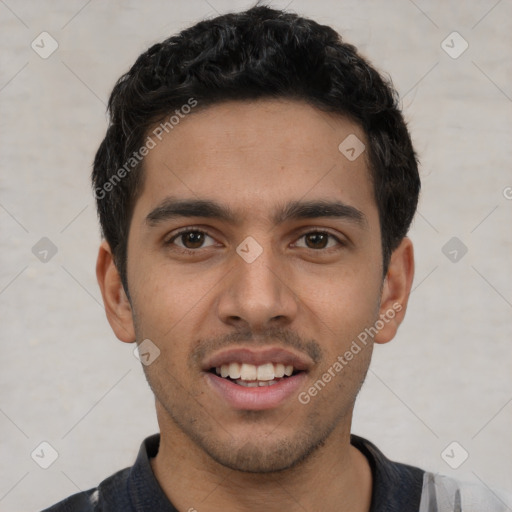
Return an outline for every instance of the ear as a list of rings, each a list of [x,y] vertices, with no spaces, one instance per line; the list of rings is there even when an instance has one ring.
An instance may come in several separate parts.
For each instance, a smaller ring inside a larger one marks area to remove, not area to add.
[[[383,285],[381,295],[381,301],[379,311],[380,326],[384,324],[378,331],[374,338],[374,342],[382,344],[390,341],[395,336],[399,326],[404,318],[411,289],[414,273],[414,261],[413,246],[411,240],[405,237],[397,248],[392,253],[388,270]]]
[[[127,343],[133,343],[136,339],[131,305],[123,287],[119,273],[115,264],[112,252],[108,243],[104,241],[100,244],[96,267],[96,275],[102,294],[106,315],[110,325],[118,339]]]

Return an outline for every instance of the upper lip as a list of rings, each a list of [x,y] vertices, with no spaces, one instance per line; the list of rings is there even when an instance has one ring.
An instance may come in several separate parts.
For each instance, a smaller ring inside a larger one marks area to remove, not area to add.
[[[233,362],[251,364],[257,366],[267,363],[280,363],[284,365],[292,365],[295,370],[302,371],[310,369],[314,362],[307,356],[285,349],[277,347],[272,347],[261,349],[238,347],[236,348],[224,349],[213,354],[204,361],[203,370],[208,371],[214,368]]]

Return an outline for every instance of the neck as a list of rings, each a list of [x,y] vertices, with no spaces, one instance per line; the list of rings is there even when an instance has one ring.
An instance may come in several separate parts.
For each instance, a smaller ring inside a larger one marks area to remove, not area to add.
[[[260,511],[263,503],[268,512],[287,510],[291,512],[309,510],[336,510],[340,512],[368,512],[370,508],[372,485],[371,469],[365,456],[350,444],[350,419],[347,426],[334,430],[324,444],[305,460],[292,468],[278,472],[261,474],[236,471],[219,464],[200,449],[172,422],[160,421],[161,433],[159,452],[151,462],[154,473],[165,494],[178,510],[209,512],[221,510],[225,511],[249,512]]]

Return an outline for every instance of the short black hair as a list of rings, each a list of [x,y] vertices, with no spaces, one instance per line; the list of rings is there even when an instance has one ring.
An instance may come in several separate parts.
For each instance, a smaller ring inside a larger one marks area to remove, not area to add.
[[[387,270],[392,251],[397,248],[408,230],[416,209],[420,187],[417,156],[399,106],[399,97],[390,80],[385,78],[332,28],[290,12],[258,5],[243,12],[231,13],[202,21],[151,47],[138,57],[131,69],[118,80],[111,94],[108,105],[110,120],[106,135],[95,156],[92,177],[102,234],[110,246],[125,290],[128,294],[126,270],[128,234],[135,202],[143,184],[143,151],[150,129],[174,112],[181,117],[193,107],[195,112],[220,102],[236,100],[245,101],[263,98],[300,100],[324,111],[343,115],[357,123],[364,131],[368,143],[367,156],[380,221],[384,274]]]

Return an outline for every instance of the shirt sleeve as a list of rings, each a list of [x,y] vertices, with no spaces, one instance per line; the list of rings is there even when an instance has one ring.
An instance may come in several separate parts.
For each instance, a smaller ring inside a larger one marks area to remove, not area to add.
[[[503,491],[495,490],[489,488],[483,485],[475,483],[461,482],[446,476],[426,472],[424,476],[422,492],[419,512],[512,512],[512,495]]]

